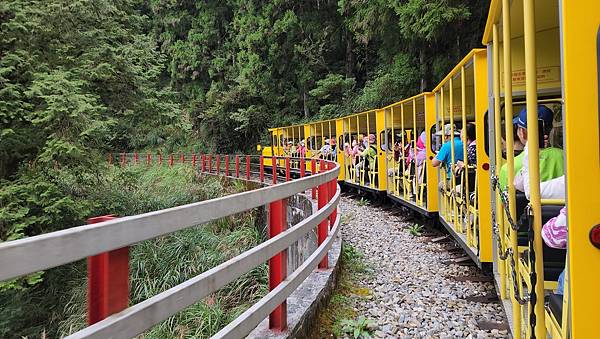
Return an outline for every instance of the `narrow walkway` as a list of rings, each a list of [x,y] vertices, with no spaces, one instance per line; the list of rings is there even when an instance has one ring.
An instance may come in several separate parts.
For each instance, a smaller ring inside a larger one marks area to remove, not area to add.
[[[340,205],[343,211],[345,223],[341,230],[343,239],[364,254],[364,262],[373,271],[359,283],[372,291],[372,295],[366,298],[353,298],[356,313],[376,322],[375,337],[436,338],[499,338],[508,337],[507,331],[491,330],[481,330],[476,322],[484,320],[499,322],[505,320],[504,312],[499,302],[487,303],[479,303],[465,300],[465,297],[476,295],[481,296],[495,292],[493,282],[456,281],[451,277],[466,276],[484,276],[475,266],[463,266],[441,263],[453,256],[442,249],[446,246],[433,243],[424,237],[415,237],[406,229],[413,223],[405,221],[399,209],[383,209],[366,205],[362,207],[356,199],[342,198]]]

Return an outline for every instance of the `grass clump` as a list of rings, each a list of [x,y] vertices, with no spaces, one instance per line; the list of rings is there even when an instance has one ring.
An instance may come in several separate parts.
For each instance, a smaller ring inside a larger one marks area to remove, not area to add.
[[[346,334],[356,339],[359,338],[371,338],[372,329],[375,323],[371,320],[367,319],[363,316],[360,316],[357,320],[346,319],[342,320],[341,325],[342,323],[342,331]]]
[[[343,242],[342,247],[341,270],[340,270],[336,287],[333,292],[328,303],[320,312],[315,325],[313,331],[309,337],[314,338],[330,338],[331,336],[342,337],[348,334],[353,335],[354,329],[351,334],[348,331],[349,326],[353,324],[357,316],[354,310],[354,301],[360,298],[370,298],[372,294],[371,290],[360,285],[360,279],[370,273],[363,260],[363,254],[347,243]],[[363,335],[369,331],[358,331]],[[362,320],[361,323],[356,325],[363,324]]]
[[[420,236],[422,235],[423,227],[422,225],[416,224],[407,227],[409,233],[414,236]]]
[[[363,207],[367,205],[368,205],[369,201],[369,200],[363,197],[362,197],[357,201],[357,205],[361,207]]]

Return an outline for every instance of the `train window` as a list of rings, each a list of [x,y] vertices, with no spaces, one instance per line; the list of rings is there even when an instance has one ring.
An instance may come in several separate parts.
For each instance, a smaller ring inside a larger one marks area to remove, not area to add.
[[[440,149],[443,142],[443,141],[442,137],[438,136],[435,135],[435,134],[437,130],[437,125],[435,124],[430,128],[431,140],[432,140],[430,148],[431,148],[432,152],[437,153],[438,153]]]
[[[387,151],[389,148],[387,146],[390,141],[391,143],[391,130],[380,131],[380,142],[379,146],[382,151]]]
[[[306,145],[309,150],[315,150],[314,146],[315,142],[315,137],[313,136],[311,136],[306,139],[307,143],[307,145]]]

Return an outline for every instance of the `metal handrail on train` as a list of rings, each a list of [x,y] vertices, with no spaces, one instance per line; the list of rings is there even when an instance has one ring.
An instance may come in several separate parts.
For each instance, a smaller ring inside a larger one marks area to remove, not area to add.
[[[277,286],[258,302],[215,335],[220,338],[239,338],[251,332],[261,321],[282,304],[285,300],[308,276],[313,269],[326,263],[328,251],[339,231],[340,217],[336,212],[341,192],[336,182],[340,166],[332,162],[321,162],[321,172],[293,180],[286,174],[286,181],[257,189],[213,199],[142,214],[114,219],[98,223],[80,226],[0,244],[0,281],[7,280],[107,252],[124,248],[130,245],[266,205],[270,205],[272,214],[274,204],[294,195],[318,187],[319,195],[318,210],[304,220],[255,247],[197,276],[139,303],[107,317],[67,337],[76,338],[132,337],[139,334],[207,296],[285,250],[311,230],[318,227],[318,247],[299,268],[288,277],[277,282]],[[273,182],[277,182],[276,160],[273,164]],[[284,204],[280,204],[280,216],[285,220]],[[261,155],[258,165],[264,169],[264,160]],[[204,165],[200,171],[209,174]],[[285,277],[286,272],[279,272]],[[290,159],[284,161],[289,164]]]

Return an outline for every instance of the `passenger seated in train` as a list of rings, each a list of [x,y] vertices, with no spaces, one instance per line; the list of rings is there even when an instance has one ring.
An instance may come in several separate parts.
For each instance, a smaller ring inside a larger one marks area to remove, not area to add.
[[[296,150],[297,153],[299,157],[304,158],[306,155],[306,149],[304,140],[301,140],[298,144]]]
[[[423,131],[419,136],[416,142],[416,157],[415,152],[412,147],[408,150],[407,159],[407,165],[410,169],[410,164],[411,162],[416,164],[418,183],[421,183],[423,179],[423,167],[426,156],[426,133]]]
[[[294,143],[290,140],[288,140],[285,144],[283,150],[283,155],[286,156],[291,156],[291,147],[293,144]]]
[[[540,180],[543,182],[564,175],[564,164],[563,153],[561,149],[553,147],[548,147],[544,144],[540,146],[539,160],[540,174]],[[543,105],[538,105],[538,118],[540,122],[540,128],[539,133],[547,140],[553,128],[553,113],[549,108]],[[526,145],[528,140],[527,131],[527,113],[526,108],[523,108],[517,117],[513,119],[513,124],[517,125],[517,135],[523,145]],[[502,189],[506,189],[508,181],[508,170],[505,163],[500,170],[499,182]],[[514,157],[514,171],[516,175],[523,167],[525,151]]]
[[[547,246],[556,249],[566,249],[567,237],[567,221],[566,217],[567,211],[566,206],[562,208],[557,216],[552,218],[542,226],[542,237]],[[565,175],[560,176],[546,181],[540,175],[540,199],[555,199],[564,200],[566,196]],[[522,154],[522,169],[516,174],[514,184],[516,190],[523,191],[528,201],[530,198],[529,165],[529,153],[526,146]],[[561,295],[563,294],[564,286],[564,269],[558,278],[558,287],[555,293]],[[563,160],[563,151],[559,150],[560,159]],[[542,171],[541,166],[541,154],[542,150],[540,150],[540,172]],[[523,129],[523,124],[519,122],[519,129]],[[544,134],[544,139],[547,143],[547,134]],[[526,126],[526,114],[525,116],[525,128]]]
[[[542,226],[542,238],[548,247],[559,249],[567,249],[567,235],[568,231],[567,224],[567,211],[566,206],[562,208],[557,216],[551,219]],[[558,287],[554,294],[563,295],[564,293],[564,277],[565,273],[564,269],[558,278]]]
[[[356,175],[357,179],[360,174],[360,170],[364,168],[368,168],[371,172],[375,170],[376,162],[377,150],[375,145],[376,141],[376,138],[374,134],[370,134],[366,140],[368,141],[366,148],[362,151],[357,154],[360,158],[355,167]],[[365,175],[365,184],[368,180],[368,175]]]
[[[389,166],[387,170],[387,173],[388,177],[393,177],[394,175],[399,173],[399,169],[401,166],[401,156],[402,146],[400,142],[399,141],[395,141],[392,151],[393,151],[393,157],[394,163],[399,165],[393,166]]]
[[[474,123],[468,123],[465,130],[466,134],[465,137],[467,144],[467,162],[469,166],[475,165],[477,164],[476,147],[476,127]],[[472,170],[470,173],[467,169],[467,174],[469,185],[468,187],[471,192],[470,195],[471,200],[473,200],[475,196],[474,194],[475,184],[475,174]],[[460,176],[465,169],[465,163],[461,160],[457,161],[455,175]],[[458,187],[459,193],[462,189],[462,187]]]
[[[463,149],[463,143],[459,136],[459,133],[455,129],[454,136],[452,136],[452,127],[450,124],[446,124],[443,131],[439,131],[434,135],[441,136],[443,133],[444,139],[444,143],[441,147],[440,150],[436,156],[432,161],[432,166],[437,167],[441,165],[445,166],[448,180],[451,179],[452,173],[452,165],[457,162],[464,160]],[[454,145],[454,159],[452,159],[451,147],[451,138]],[[444,183],[440,181],[440,186],[444,184]]]
[[[355,138],[352,142],[352,147],[350,151],[350,154],[353,166],[355,163],[356,165],[356,158],[359,152],[359,145],[357,140]]]
[[[525,146],[521,141],[519,137],[517,132],[518,128],[518,125],[514,124],[513,125],[513,148],[514,156],[518,156],[523,151]]]
[[[351,154],[351,150],[350,145],[348,142],[345,142],[343,148],[343,152],[345,157],[349,158]]]
[[[335,138],[331,138],[330,141],[330,152],[328,156],[326,158],[333,161],[337,161],[337,148]]]
[[[313,156],[313,158],[319,158],[326,159],[331,153],[330,139],[326,138],[328,139],[324,139],[324,144],[321,148],[321,149],[316,152]]]

